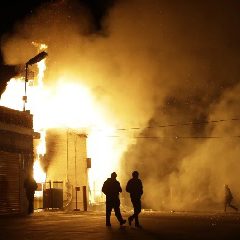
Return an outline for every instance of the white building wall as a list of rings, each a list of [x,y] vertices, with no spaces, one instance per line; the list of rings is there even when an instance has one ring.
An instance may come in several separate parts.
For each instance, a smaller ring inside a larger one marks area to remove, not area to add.
[[[83,201],[83,186],[86,186],[87,192],[87,202],[88,200],[88,184],[87,155],[86,142],[87,136],[75,130],[54,130],[56,129],[47,131],[47,140],[51,135],[51,144],[48,144],[47,153],[45,159],[48,163],[47,174],[47,181],[63,181],[64,205],[69,205],[68,209],[72,210],[76,208],[76,193],[75,188],[80,186],[80,191],[77,192],[77,206],[80,210],[84,210]]]

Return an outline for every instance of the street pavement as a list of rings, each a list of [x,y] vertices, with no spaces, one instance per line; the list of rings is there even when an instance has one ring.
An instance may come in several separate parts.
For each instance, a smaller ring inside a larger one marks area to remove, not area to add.
[[[240,213],[209,213],[169,212],[163,212],[145,211],[140,214],[140,219],[143,229],[137,229],[133,226],[124,226],[120,227],[113,212],[111,218],[112,228],[105,227],[105,216],[103,211],[75,212],[47,211],[40,211],[28,216],[0,217],[0,229],[1,231],[0,240],[81,240],[140,240],[144,239],[148,240],[173,239],[183,240],[188,239],[212,239],[223,240],[240,239]],[[130,212],[124,212],[123,215],[125,219],[132,213]]]

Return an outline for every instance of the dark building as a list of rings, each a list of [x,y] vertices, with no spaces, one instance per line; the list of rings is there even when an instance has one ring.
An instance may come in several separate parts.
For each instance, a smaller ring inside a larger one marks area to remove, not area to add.
[[[17,214],[25,214],[27,211],[27,202],[23,185],[24,180],[26,175],[33,170],[33,139],[34,135],[33,126],[33,117],[29,112],[25,111],[25,112],[14,110],[0,106],[0,215]]]

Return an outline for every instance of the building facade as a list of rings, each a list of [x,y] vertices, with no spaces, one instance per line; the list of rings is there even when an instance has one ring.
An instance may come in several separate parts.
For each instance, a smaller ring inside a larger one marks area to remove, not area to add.
[[[17,214],[25,214],[27,211],[27,205],[28,203],[25,194],[25,190],[23,185],[25,177],[30,173],[32,173],[33,167],[33,139],[34,135],[33,124],[33,117],[29,112],[25,111],[24,112],[15,110],[0,106],[0,215]]]
[[[45,156],[44,155],[45,168],[47,176],[46,182],[51,184],[54,191],[62,190],[63,194],[63,208],[70,210],[87,210],[88,204],[88,196],[89,192],[88,181],[88,169],[90,166],[90,160],[87,156],[87,147],[86,145],[87,135],[83,133],[79,133],[77,130],[63,129],[48,129],[46,136],[47,148],[47,152]]]

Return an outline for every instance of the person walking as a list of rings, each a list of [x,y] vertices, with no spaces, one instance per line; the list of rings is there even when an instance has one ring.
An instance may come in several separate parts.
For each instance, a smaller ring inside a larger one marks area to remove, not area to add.
[[[225,185],[225,192],[224,207],[224,212],[226,212],[227,207],[230,207],[235,210],[238,211],[238,208],[231,204],[232,200],[233,200],[233,196],[231,191],[228,185]]]
[[[124,220],[121,214],[120,209],[120,204],[119,193],[122,192],[122,189],[120,185],[119,181],[116,180],[117,176],[118,175],[114,172],[112,173],[111,174],[111,178],[108,178],[104,183],[102,187],[102,191],[106,196],[106,226],[110,227],[111,225],[110,218],[112,210],[113,209],[114,209],[115,215],[119,222],[121,226],[126,223],[126,220]]]
[[[30,214],[34,212],[34,195],[35,191],[37,188],[37,184],[33,177],[29,175],[25,180],[24,183],[24,187],[26,192],[26,196],[28,200],[28,214]]]
[[[138,171],[133,171],[132,173],[132,177],[128,182],[126,186],[126,191],[131,194],[130,195],[131,201],[133,205],[134,211],[133,215],[128,218],[129,225],[131,226],[133,220],[135,219],[135,227],[139,228],[143,228],[142,227],[139,223],[138,215],[140,214],[141,210],[141,197],[143,193],[143,187],[142,182],[139,178],[139,174]]]

